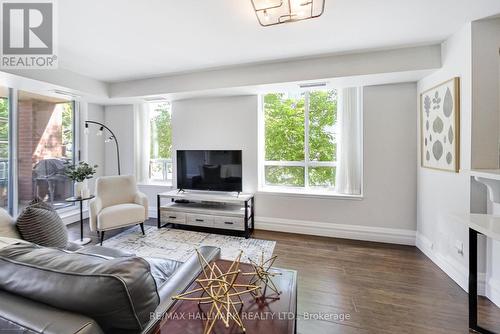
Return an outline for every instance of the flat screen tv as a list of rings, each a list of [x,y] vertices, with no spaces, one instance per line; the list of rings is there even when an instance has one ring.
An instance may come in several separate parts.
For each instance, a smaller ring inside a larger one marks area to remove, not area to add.
[[[229,192],[242,192],[242,150],[177,150],[177,188],[185,190],[205,190]]]

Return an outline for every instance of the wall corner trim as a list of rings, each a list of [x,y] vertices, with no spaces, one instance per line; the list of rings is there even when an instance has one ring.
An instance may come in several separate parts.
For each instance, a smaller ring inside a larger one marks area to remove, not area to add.
[[[446,256],[435,249],[432,242],[424,235],[418,232],[417,231],[416,240],[416,247],[421,251],[433,262],[448,276],[465,291],[468,292],[468,269],[457,261],[448,256]],[[484,295],[485,287],[485,282],[484,273],[478,273],[478,294]]]

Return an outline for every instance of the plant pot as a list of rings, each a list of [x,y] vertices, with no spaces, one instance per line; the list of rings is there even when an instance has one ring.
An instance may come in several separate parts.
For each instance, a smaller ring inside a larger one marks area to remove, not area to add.
[[[86,198],[90,197],[90,191],[88,187],[86,185],[82,191],[82,198]]]
[[[83,194],[85,186],[84,182],[75,182],[75,197],[82,197],[82,192]]]
[[[82,182],[76,182],[75,196],[78,197],[84,198],[88,198],[90,195],[90,191],[88,187],[88,181],[86,180]]]
[[[80,196],[83,198],[88,198],[90,196],[90,192],[88,184],[88,180],[86,180],[81,183],[83,183],[83,187],[81,191]]]

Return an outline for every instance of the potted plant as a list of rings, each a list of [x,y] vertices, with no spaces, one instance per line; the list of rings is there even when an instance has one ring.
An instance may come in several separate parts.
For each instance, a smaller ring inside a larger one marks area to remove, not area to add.
[[[68,164],[65,169],[65,175],[69,178],[75,182],[75,196],[80,197],[88,197],[88,189],[86,186],[85,181],[92,178],[96,171],[97,165],[92,166],[87,163],[82,161],[78,165]]]

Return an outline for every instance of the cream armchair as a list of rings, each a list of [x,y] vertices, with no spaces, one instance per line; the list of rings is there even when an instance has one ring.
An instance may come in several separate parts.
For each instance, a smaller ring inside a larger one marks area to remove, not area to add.
[[[132,176],[110,176],[108,177],[99,177],[96,181],[95,193],[96,197],[90,202],[89,211],[89,219],[91,231],[97,231],[100,237],[100,243],[103,243],[105,231],[137,224],[141,226],[142,233],[144,234],[144,221],[148,219],[148,200],[146,196],[137,189],[135,178]]]

